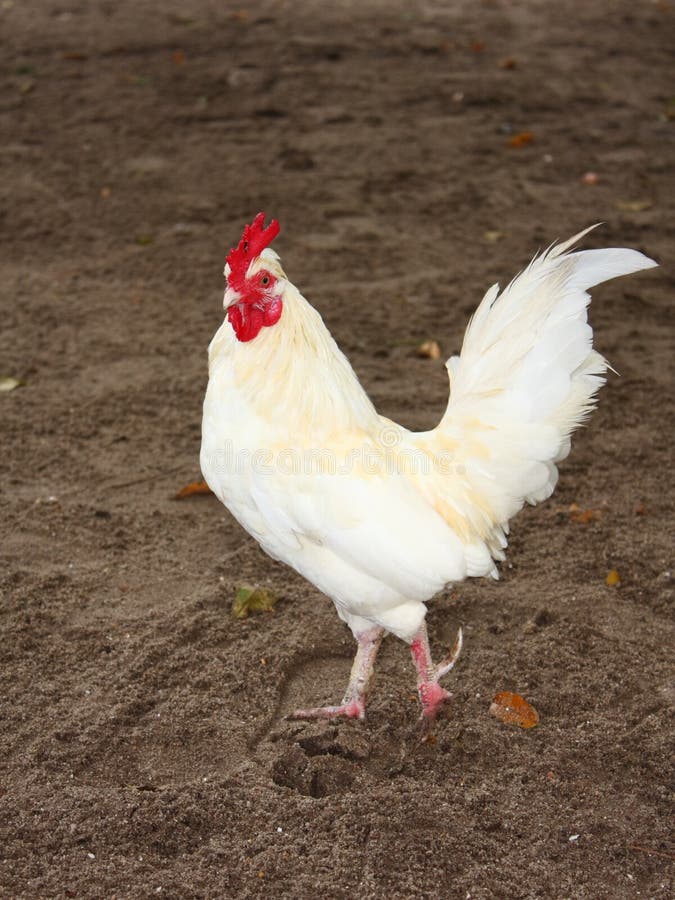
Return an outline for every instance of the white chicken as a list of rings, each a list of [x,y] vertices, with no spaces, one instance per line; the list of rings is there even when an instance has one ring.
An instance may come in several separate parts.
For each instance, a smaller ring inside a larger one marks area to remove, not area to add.
[[[225,318],[209,346],[209,380],[203,410],[201,469],[212,490],[269,555],[292,566],[331,599],[358,643],[346,694],[339,705],[296,710],[294,718],[364,717],[376,655],[384,634],[391,633],[410,644],[424,720],[432,721],[451,696],[438,682],[452,668],[462,647],[461,628],[451,654],[437,666],[432,662],[425,623],[426,602],[448,585],[472,576],[498,576],[494,560],[503,560],[509,521],[525,504],[546,500],[555,488],[558,464],[570,451],[570,435],[594,406],[594,394],[603,383],[607,363],[592,347],[592,330],[587,321],[588,289],[606,280],[657,265],[630,248],[568,252],[586,231],[538,256],[500,295],[497,284],[489,290],[468,325],[460,355],[447,361],[451,390],[447,408],[436,429],[414,433],[379,415],[318,314],[286,276],[270,244],[280,230],[276,220],[264,227],[264,213],[259,214],[226,259]]]

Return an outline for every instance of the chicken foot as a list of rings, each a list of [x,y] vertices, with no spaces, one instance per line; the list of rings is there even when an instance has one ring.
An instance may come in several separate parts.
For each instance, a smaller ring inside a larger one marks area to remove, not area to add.
[[[461,652],[463,643],[463,633],[460,626],[457,634],[454,645],[449,655],[439,665],[434,665],[431,655],[427,629],[424,621],[411,642],[411,652],[417,672],[418,691],[423,710],[422,715],[423,721],[430,723],[434,721],[443,707],[451,700],[452,694],[440,686],[439,682],[440,678],[449,673],[454,666]]]
[[[293,720],[300,719],[327,719],[341,717],[365,719],[365,709],[373,674],[376,657],[386,629],[376,626],[355,635],[357,642],[357,649],[345,695],[340,705],[300,709],[296,710],[286,718]]]

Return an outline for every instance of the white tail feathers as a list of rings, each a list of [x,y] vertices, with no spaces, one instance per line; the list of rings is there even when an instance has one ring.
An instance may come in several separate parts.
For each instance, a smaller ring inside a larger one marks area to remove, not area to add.
[[[484,540],[495,558],[501,558],[507,521],[527,502],[536,503],[551,495],[557,478],[556,463],[569,453],[570,435],[593,408],[596,391],[604,382],[607,363],[592,347],[593,332],[587,321],[588,289],[606,280],[656,266],[654,262],[635,250],[615,249],[566,252],[586,231],[537,257],[500,295],[496,284],[487,292],[467,328],[460,356],[447,362],[452,387],[448,407],[433,437],[452,450],[455,475],[435,487],[441,491],[443,504],[471,521],[473,535]]]

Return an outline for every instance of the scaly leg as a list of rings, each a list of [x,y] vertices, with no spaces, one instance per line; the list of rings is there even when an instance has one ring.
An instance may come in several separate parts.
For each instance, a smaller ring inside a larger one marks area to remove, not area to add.
[[[286,717],[290,719],[302,719],[343,717],[364,719],[369,689],[373,674],[374,664],[385,630],[378,625],[355,635],[358,645],[347,688],[345,695],[340,705],[302,709],[297,710]]]
[[[417,671],[418,692],[423,709],[423,719],[432,723],[441,709],[453,696],[439,685],[439,679],[452,670],[461,652],[463,641],[463,635],[461,627],[458,631],[452,651],[442,662],[435,666],[432,662],[426,625],[424,621],[411,642],[411,652]]]

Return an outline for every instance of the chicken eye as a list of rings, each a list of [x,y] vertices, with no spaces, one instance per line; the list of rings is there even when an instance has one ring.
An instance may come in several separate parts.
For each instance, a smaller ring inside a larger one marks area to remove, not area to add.
[[[267,286],[270,282],[270,277],[267,275],[263,275],[260,280],[261,285],[263,286]]]

